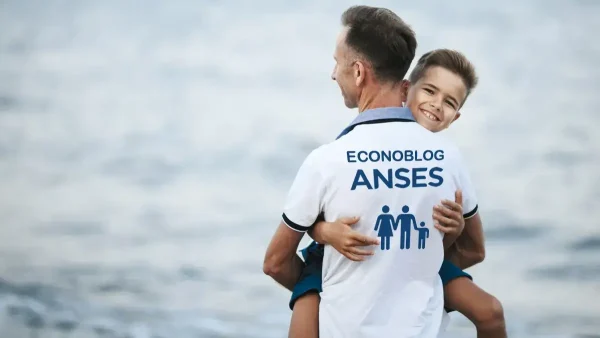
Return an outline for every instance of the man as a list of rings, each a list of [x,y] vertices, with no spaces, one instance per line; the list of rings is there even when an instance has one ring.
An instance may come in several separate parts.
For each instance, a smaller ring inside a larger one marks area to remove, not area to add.
[[[371,233],[384,205],[388,205],[395,218],[403,205],[409,205],[411,212],[418,222],[431,219],[433,206],[443,199],[451,197],[460,185],[463,167],[457,148],[415,123],[409,110],[401,107],[400,87],[415,54],[416,42],[413,32],[396,14],[386,9],[355,5],[342,14],[343,29],[339,36],[335,54],[336,66],[333,76],[339,85],[347,108],[358,108],[361,115],[346,131],[346,135],[313,151],[303,163],[290,190],[284,209],[283,219],[270,244],[265,258],[264,271],[290,290],[297,280],[288,276],[297,276],[302,267],[302,262],[295,252],[304,233],[321,213],[328,222],[344,216],[363,215],[354,228],[361,233]],[[439,331],[443,307],[442,287],[438,273],[444,254],[441,233],[431,231],[426,248],[401,250],[396,245],[360,263],[352,262],[326,245],[323,262],[323,290],[320,307],[320,337],[435,337]],[[421,156],[427,152],[436,155],[424,160]],[[361,158],[356,153],[367,150],[368,156]]]
[[[434,227],[449,236],[461,233],[452,246],[446,249],[446,258],[439,272],[444,288],[445,307],[450,311],[456,310],[471,320],[475,325],[478,337],[493,338],[506,338],[505,323],[502,306],[498,299],[483,290],[473,283],[471,276],[462,270],[482,261],[485,253],[482,223],[478,213],[477,199],[473,186],[463,185],[469,180],[466,176],[461,188],[465,191],[465,199],[461,191],[456,191],[456,201],[443,201],[433,210]],[[445,49],[437,49],[424,54],[417,63],[403,89],[403,96],[417,123],[434,133],[449,127],[460,115],[459,111],[478,82],[474,67],[464,55],[456,51]],[[318,317],[322,280],[323,244],[329,245],[350,260],[361,261],[367,256],[374,254],[374,250],[363,250],[361,246],[375,244],[377,240],[352,230],[351,226],[358,221],[359,217],[344,217],[334,222],[327,222],[320,220],[309,229],[308,234],[320,244],[314,243],[302,251],[305,265],[293,290],[289,305],[293,311],[289,333],[289,338],[318,338]],[[418,234],[418,249],[424,248],[430,231],[422,221],[418,229],[412,216],[409,220]],[[379,233],[381,250],[389,249],[389,232],[383,231],[384,237]],[[399,216],[393,226],[395,230],[401,222]],[[435,114],[443,119],[430,119],[431,114]],[[400,230],[400,242],[405,243]],[[388,215],[389,209],[386,205],[384,213]],[[430,113],[432,106],[438,108]],[[407,205],[402,212],[408,212]]]

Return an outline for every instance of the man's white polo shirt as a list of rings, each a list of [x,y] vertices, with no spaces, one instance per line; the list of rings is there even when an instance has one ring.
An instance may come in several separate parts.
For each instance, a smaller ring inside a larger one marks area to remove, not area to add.
[[[364,111],[359,116],[364,123],[354,123],[348,134],[311,152],[302,165],[292,185],[285,205],[283,219],[288,226],[297,231],[306,231],[322,212],[327,222],[346,216],[361,216],[360,221],[352,227],[363,234],[378,236],[381,242],[374,255],[362,262],[352,262],[329,246],[325,246],[323,265],[323,289],[320,306],[320,338],[436,337],[441,326],[443,307],[443,289],[438,273],[443,260],[443,235],[433,227],[432,210],[443,199],[453,200],[455,191],[459,188],[464,189],[464,210],[476,207],[475,196],[464,165],[457,148],[439,135],[432,133],[414,122],[409,110],[404,108],[382,108]]]

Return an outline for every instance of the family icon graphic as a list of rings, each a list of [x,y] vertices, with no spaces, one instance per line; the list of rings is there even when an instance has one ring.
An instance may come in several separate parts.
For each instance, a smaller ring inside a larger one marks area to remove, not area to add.
[[[402,214],[395,217],[389,213],[390,209],[386,204],[382,208],[382,214],[377,218],[374,230],[377,231],[377,235],[380,239],[381,250],[390,250],[390,241],[394,234],[400,225],[400,249],[410,249],[410,242],[411,230],[414,230],[418,232],[418,249],[425,249],[426,243],[426,239],[429,238],[429,229],[425,227],[425,222],[419,222],[420,228],[418,226],[414,215],[409,213],[410,209],[406,205],[402,207]]]

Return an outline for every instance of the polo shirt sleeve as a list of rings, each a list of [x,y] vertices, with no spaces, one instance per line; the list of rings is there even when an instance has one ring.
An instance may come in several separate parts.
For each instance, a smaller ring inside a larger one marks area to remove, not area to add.
[[[325,191],[325,182],[317,154],[318,149],[310,153],[301,166],[288,193],[284,206],[283,220],[287,226],[293,230],[300,232],[305,232],[313,225],[323,208],[323,198]]]
[[[463,217],[467,219],[474,216],[478,211],[478,203],[476,193],[470,177],[469,172],[466,166],[464,161],[460,155],[459,157],[460,159],[458,169],[458,182],[459,187],[462,191],[463,195]]]

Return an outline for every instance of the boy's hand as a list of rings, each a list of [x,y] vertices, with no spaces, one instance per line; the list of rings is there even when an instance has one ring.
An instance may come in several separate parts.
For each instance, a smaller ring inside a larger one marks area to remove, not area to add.
[[[462,191],[458,189],[455,193],[455,202],[448,200],[443,200],[441,205],[434,206],[433,219],[436,221],[434,225],[437,229],[444,233],[453,237],[458,237],[464,229],[465,221],[463,217],[462,204]]]
[[[363,261],[366,255],[367,256],[373,255],[373,251],[365,249],[360,247],[372,245],[379,245],[379,240],[362,234],[356,231],[352,230],[351,226],[360,220],[358,217],[342,217],[333,222],[320,222],[316,225],[324,229],[324,236],[326,236],[326,242],[347,258],[353,261]]]

